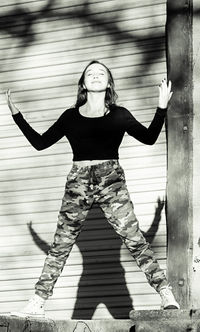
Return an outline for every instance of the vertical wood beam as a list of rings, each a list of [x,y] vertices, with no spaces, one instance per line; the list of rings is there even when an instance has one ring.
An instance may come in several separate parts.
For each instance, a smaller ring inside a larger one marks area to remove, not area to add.
[[[199,40],[200,32],[200,0],[193,0],[193,80],[194,84],[193,93],[194,114],[193,137],[193,234],[193,270],[192,293],[192,308],[200,308],[200,224],[199,220],[200,212],[200,38]]]
[[[168,112],[167,125],[167,144],[168,160],[167,165],[168,169],[167,192],[167,203],[166,207],[167,213],[168,251],[167,267],[168,269],[168,278],[173,288],[173,290],[182,308],[186,308],[190,307],[191,296],[190,295],[191,286],[192,254],[192,175],[192,157],[193,103],[192,95],[193,85],[192,54],[192,0],[167,0],[167,61],[168,77],[172,82],[173,95]]]

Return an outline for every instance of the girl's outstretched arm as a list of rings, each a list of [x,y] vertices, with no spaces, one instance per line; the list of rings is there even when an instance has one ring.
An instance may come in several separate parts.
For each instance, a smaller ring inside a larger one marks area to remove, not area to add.
[[[160,133],[164,123],[165,115],[166,117],[168,103],[171,98],[172,94],[171,87],[171,80],[167,85],[167,82],[164,78],[159,86],[159,90],[158,107],[156,111],[155,115],[149,127],[147,128],[144,126],[134,118],[130,112],[127,113],[126,118],[126,129],[127,133],[135,138],[141,142],[145,144],[151,145],[155,143]]]
[[[65,114],[61,115],[57,121],[45,132],[43,134],[39,134],[37,131],[32,128],[24,118],[22,114],[12,101],[10,89],[6,93],[6,97],[8,105],[9,108],[12,114],[14,120],[24,135],[33,147],[37,150],[42,150],[47,148],[55,143],[62,138],[65,134],[64,126],[65,120]]]

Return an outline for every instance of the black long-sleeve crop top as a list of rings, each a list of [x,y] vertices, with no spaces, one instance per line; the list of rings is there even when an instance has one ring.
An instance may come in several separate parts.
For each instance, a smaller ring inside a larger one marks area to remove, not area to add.
[[[117,106],[110,107],[110,112],[105,116],[92,118],[81,115],[78,108],[71,108],[65,111],[51,127],[47,131],[42,134],[38,133],[29,125],[20,112],[14,115],[13,116],[14,120],[22,132],[34,148],[38,150],[43,150],[54,144],[64,136],[66,136],[72,148],[74,161],[87,160],[96,160],[119,159],[118,150],[124,135],[126,132],[142,143],[150,145],[154,144],[158,137],[163,125],[166,113],[166,109],[157,108],[155,115],[149,127],[147,128],[137,121],[126,108]]]

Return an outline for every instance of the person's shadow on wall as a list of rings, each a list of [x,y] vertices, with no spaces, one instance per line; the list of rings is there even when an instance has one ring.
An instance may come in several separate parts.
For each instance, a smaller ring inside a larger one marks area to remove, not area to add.
[[[72,319],[91,319],[96,309],[99,304],[104,304],[113,318],[118,319],[124,319],[129,318],[129,312],[134,309],[132,301],[126,283],[125,276],[125,272],[120,260],[120,255],[122,242],[105,218],[103,213],[96,203],[88,214],[83,229],[76,242],[82,256],[83,266],[83,271],[79,282],[76,302],[74,308]],[[151,243],[156,235],[161,217],[161,212],[164,206],[164,202],[158,199],[154,219],[150,228],[144,235],[147,239],[147,241]],[[28,227],[34,241],[41,250],[47,254],[49,249],[49,244],[42,240],[38,234],[34,230],[30,221]],[[94,216],[94,209],[95,211],[95,219]]]

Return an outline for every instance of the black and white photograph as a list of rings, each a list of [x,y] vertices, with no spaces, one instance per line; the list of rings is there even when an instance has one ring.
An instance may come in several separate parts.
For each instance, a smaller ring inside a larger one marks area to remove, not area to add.
[[[1,0],[0,7],[0,262],[0,332],[200,332],[200,1],[195,0]]]

